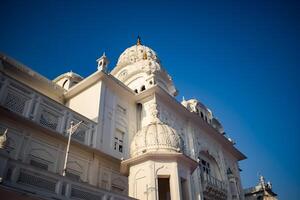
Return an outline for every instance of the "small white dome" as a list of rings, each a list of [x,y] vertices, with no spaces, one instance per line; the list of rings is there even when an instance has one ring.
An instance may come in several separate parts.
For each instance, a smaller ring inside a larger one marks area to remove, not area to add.
[[[165,124],[161,122],[154,122],[144,127],[139,131],[137,132],[132,141],[130,151],[131,157],[135,157],[143,154],[150,151],[153,152],[153,151],[168,152],[182,152],[183,150],[183,141],[179,134],[172,128]]]
[[[69,72],[62,74],[54,79],[53,82],[65,89],[68,90],[73,86],[77,84],[78,83],[83,80],[83,77],[82,77],[76,73],[72,72]]]
[[[156,53],[150,48],[146,46],[140,44],[136,44],[126,49],[120,56],[117,63],[117,67],[123,67],[127,65],[135,63],[142,60],[150,60],[160,63]]]

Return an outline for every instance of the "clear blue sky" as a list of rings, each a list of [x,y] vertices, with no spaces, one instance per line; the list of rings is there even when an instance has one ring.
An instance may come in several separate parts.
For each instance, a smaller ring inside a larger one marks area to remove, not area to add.
[[[246,187],[257,184],[257,172],[261,173],[272,181],[274,189],[279,195],[280,199],[296,200],[300,198],[299,152],[299,127],[300,53],[300,23],[300,3],[289,1],[234,1],[175,1],[163,2],[154,0],[142,1],[61,1],[25,1],[2,0],[0,6],[1,27],[0,32],[0,50],[18,60],[51,79],[71,69],[85,77],[97,70],[95,60],[105,51],[111,61],[110,70],[114,65],[122,51],[135,43],[137,35],[141,35],[143,43],[154,49],[158,54],[164,66],[172,77],[179,91],[179,97],[199,99],[210,108],[223,124],[228,135],[237,142],[237,147],[248,156],[247,160],[241,162],[243,186]]]

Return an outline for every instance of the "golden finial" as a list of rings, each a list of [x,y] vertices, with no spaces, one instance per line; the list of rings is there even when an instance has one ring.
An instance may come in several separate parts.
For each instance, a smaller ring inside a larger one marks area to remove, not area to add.
[[[138,36],[137,41],[137,45],[142,45],[140,36]]]
[[[148,53],[144,52],[143,57],[144,60],[147,60],[147,54]]]

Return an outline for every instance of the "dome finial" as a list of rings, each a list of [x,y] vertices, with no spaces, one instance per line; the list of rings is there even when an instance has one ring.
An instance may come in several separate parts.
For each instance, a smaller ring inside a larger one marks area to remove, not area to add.
[[[137,45],[142,45],[140,36],[138,36],[137,39]]]

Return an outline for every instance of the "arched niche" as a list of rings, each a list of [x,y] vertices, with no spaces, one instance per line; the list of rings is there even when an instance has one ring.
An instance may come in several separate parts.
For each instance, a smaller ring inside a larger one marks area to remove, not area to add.
[[[218,163],[214,156],[211,154],[210,154],[208,150],[203,150],[199,152],[198,156],[201,173],[206,173],[222,181],[221,171]],[[210,169],[207,169],[208,168]]]
[[[40,158],[44,160],[46,160],[52,163],[54,161],[54,157],[50,152],[45,149],[39,148],[33,148],[32,150],[31,148],[29,155],[32,156]]]
[[[80,172],[81,174],[83,170],[83,167],[76,161],[68,161],[67,164],[67,168],[71,168],[70,169]]]
[[[147,188],[145,186],[145,182],[147,181],[146,172],[144,169],[140,169],[135,173],[134,177],[133,192],[133,197],[137,198],[138,199],[145,199],[147,198],[146,191],[147,193]]]

